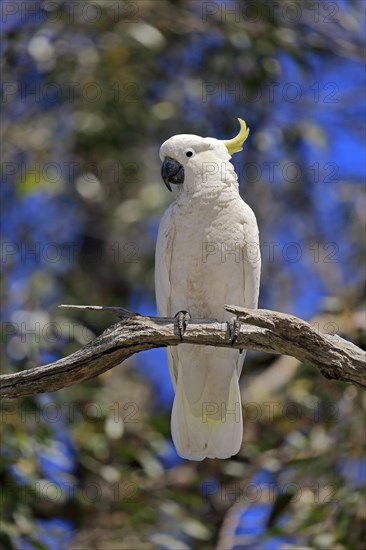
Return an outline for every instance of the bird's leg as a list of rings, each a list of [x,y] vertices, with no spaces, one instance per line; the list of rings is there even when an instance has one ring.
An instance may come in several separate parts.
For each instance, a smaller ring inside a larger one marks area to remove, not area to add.
[[[186,328],[191,317],[189,313],[185,310],[181,310],[175,314],[175,318],[177,319],[178,330],[181,341],[183,338]]]
[[[231,346],[233,346],[237,339],[239,335],[240,331],[240,322],[236,316],[233,316],[227,323],[228,327],[229,335],[231,343]],[[243,351],[242,348],[241,350],[240,348],[240,355]]]

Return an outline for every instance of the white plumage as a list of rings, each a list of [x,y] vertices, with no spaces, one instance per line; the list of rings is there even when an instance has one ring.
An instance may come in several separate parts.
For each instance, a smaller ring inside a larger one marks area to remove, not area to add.
[[[156,249],[155,284],[158,315],[170,317],[184,309],[194,318],[214,318],[222,322],[230,320],[230,314],[223,309],[225,304],[257,308],[260,273],[260,260],[258,230],[253,210],[240,198],[237,179],[229,154],[240,150],[237,137],[227,143],[211,138],[203,138],[193,135],[178,135],[169,139],[161,146],[160,157],[163,162],[173,162],[175,168],[169,165],[171,175],[164,173],[166,183],[179,183],[176,199],[165,212],[160,224]],[[245,354],[240,355],[238,350],[183,344],[167,349],[169,368],[175,392],[171,423],[173,440],[178,453],[183,457],[193,460],[208,458],[227,458],[239,452],[242,441],[242,415],[239,380]],[[180,167],[179,177],[173,173]]]

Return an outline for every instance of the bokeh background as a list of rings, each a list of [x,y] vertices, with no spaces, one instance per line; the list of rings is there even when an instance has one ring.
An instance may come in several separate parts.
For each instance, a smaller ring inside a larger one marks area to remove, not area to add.
[[[161,214],[173,198],[160,179],[159,145],[172,134],[189,133],[226,139],[238,133],[237,116],[244,118],[251,130],[244,152],[234,157],[243,198],[254,208],[260,229],[263,264],[260,306],[299,315],[326,333],[339,333],[361,346],[365,345],[365,237],[365,71],[365,14],[362,0],[256,2],[155,0],[32,1],[5,0],[1,3],[2,157],[1,188],[2,210],[2,372],[14,372],[58,359],[76,350],[116,320],[107,313],[58,310],[59,303],[118,305],[146,314],[155,314],[153,278],[155,240]],[[170,412],[173,396],[163,349],[142,353],[100,377],[58,392],[2,403],[1,487],[1,549],[205,549],[276,548],[365,549],[365,462],[364,397],[357,387],[323,379],[317,370],[290,358],[249,352],[242,377],[244,439],[241,452],[230,460],[195,463],[177,457],[170,436]]]

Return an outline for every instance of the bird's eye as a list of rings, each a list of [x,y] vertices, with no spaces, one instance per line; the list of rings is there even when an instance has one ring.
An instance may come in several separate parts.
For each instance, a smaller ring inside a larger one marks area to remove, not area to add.
[[[193,156],[193,152],[191,151],[187,151],[186,154],[187,157],[192,157]]]

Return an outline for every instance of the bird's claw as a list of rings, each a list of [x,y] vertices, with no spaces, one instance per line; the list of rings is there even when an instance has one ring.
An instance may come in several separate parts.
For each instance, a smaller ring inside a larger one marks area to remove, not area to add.
[[[187,327],[189,321],[191,317],[189,313],[184,310],[180,310],[182,311],[177,312],[175,316],[177,320],[178,330],[181,341],[182,340]]]
[[[228,322],[228,328],[231,346],[232,348],[239,335],[240,331],[240,322],[237,317],[232,317]],[[240,352],[241,354],[243,350],[241,348]]]

